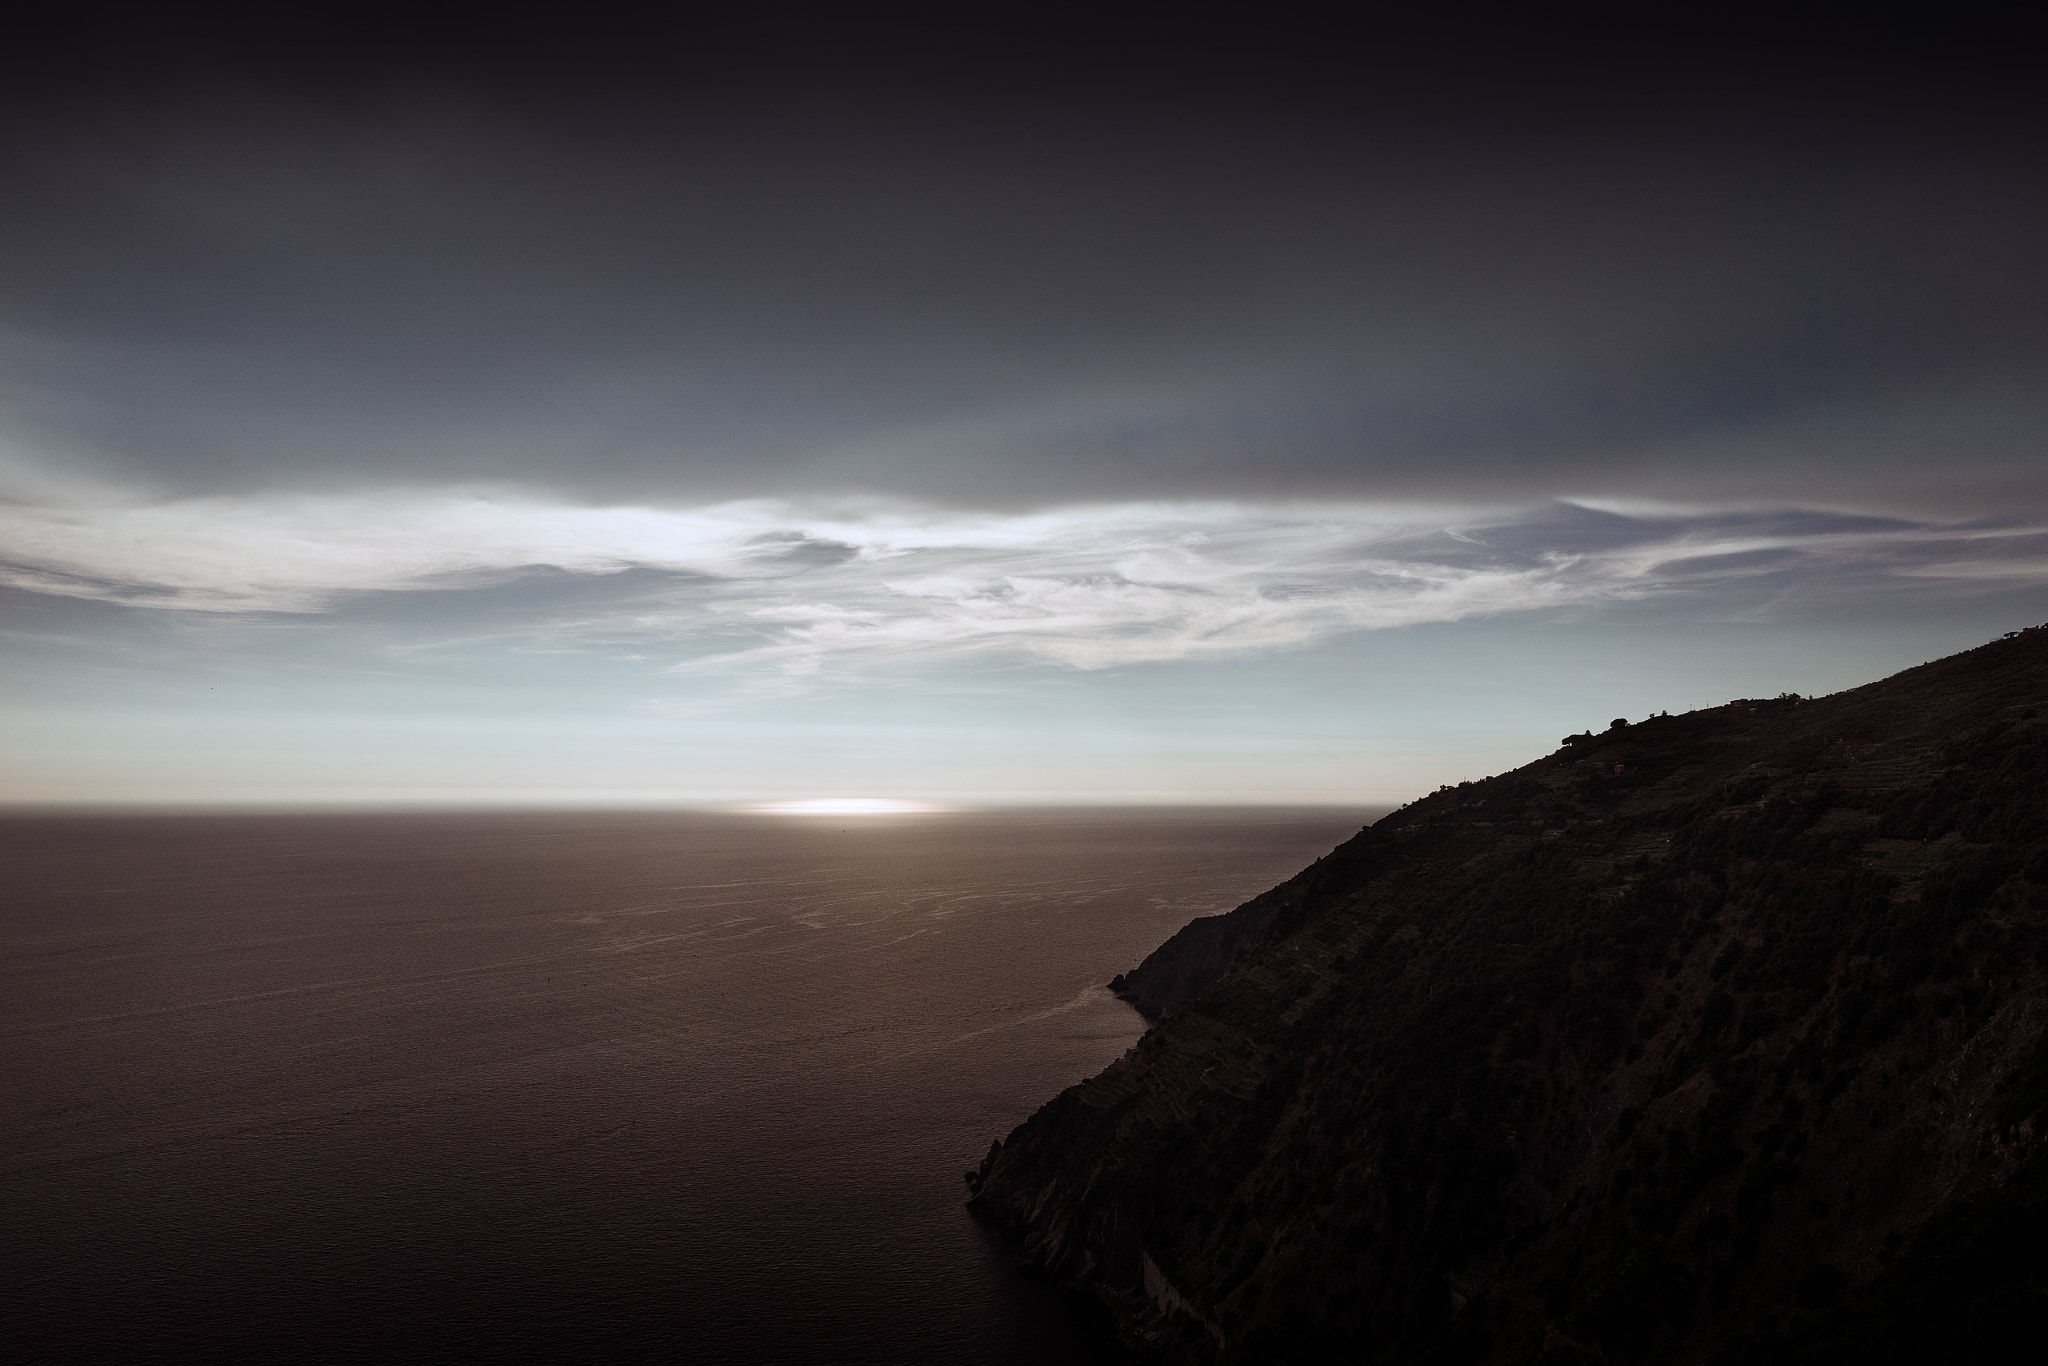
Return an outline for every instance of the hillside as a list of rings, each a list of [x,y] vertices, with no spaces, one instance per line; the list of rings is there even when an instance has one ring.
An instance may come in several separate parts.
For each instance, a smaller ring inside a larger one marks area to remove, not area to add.
[[[1754,700],[1582,734],[1534,764],[1415,801],[1232,915],[1196,922],[1114,985],[1159,1022],[1121,1061],[1045,1105],[969,1176],[974,1209],[1020,1241],[1028,1268],[1099,1294],[1131,1343],[1164,1360],[1199,1362],[1755,1362],[1989,1357],[2000,1323],[2038,1324],[2048,1296],[2048,856],[2048,626],[1827,698]]]

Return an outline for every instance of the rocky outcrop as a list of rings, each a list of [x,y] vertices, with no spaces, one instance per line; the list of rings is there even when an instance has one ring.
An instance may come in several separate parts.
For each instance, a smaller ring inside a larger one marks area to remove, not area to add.
[[[1356,840],[1283,884],[1228,913],[1195,919],[1158,948],[1131,972],[1114,977],[1108,987],[1154,1023],[1179,1011],[1217,980],[1299,928],[1315,903],[1317,891],[1348,870],[1348,861],[1359,853]]]
[[[1033,1269],[1100,1295],[1134,1344],[1169,1361],[1759,1362],[1992,1355],[1992,1335],[2033,1313],[2048,1275],[2048,897],[2048,630],[2036,630],[1829,699],[1767,698],[1610,728],[1507,775],[1440,791],[1381,821],[1290,882],[1228,915],[1197,921],[1116,985],[1160,1024],[1110,1069],[1049,1102],[972,1173],[973,1207],[1015,1237]]]
[[[1154,1022],[1178,1011],[1222,975],[1270,943],[1273,911],[1254,902],[1228,913],[1196,919],[1170,938],[1128,974],[1119,974],[1108,984],[1110,989]]]

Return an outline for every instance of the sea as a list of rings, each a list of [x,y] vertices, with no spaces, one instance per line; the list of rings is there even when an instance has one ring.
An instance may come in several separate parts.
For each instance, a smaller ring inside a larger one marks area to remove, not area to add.
[[[756,1363],[1068,1363],[1119,1359],[1091,1305],[1018,1272],[1016,1251],[966,1211],[963,1174],[1032,1110],[1134,1045],[1145,1021],[1104,987],[1193,917],[1225,911],[1298,871],[1377,812],[1184,808],[951,812],[848,816],[694,812],[8,815],[0,823],[0,1352],[17,1360],[528,1358]]]

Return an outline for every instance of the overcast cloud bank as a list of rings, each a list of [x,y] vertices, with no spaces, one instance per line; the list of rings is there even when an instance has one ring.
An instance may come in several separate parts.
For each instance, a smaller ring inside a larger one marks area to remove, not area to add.
[[[882,656],[983,654],[1088,669],[1296,648],[1348,632],[1685,597],[1704,613],[1768,614],[1779,602],[1943,594],[2048,582],[2048,522],[1940,523],[1801,510],[1613,510],[1567,502],[1464,513],[1340,504],[1126,503],[997,516],[904,506],[814,507],[758,499],[693,508],[602,507],[449,490],[336,496],[268,494],[126,505],[0,506],[0,580],[19,589],[148,609],[235,615],[374,611],[382,595],[505,590],[539,574],[616,581],[617,591],[566,609],[539,599],[515,632],[554,647],[673,649],[686,672],[763,667],[797,677]]]

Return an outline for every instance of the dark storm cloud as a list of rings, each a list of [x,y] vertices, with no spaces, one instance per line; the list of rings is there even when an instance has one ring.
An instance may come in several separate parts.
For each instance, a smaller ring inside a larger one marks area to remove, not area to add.
[[[339,79],[292,79],[243,52],[175,63],[129,54],[145,78],[40,92],[5,147],[10,209],[0,229],[5,454],[30,469],[65,465],[172,494],[508,481],[601,500],[669,502],[855,491],[980,507],[1149,498],[1646,496],[1961,512],[2046,500],[2047,218],[2032,109],[1888,105],[1827,87],[1757,100],[1696,79],[1682,98],[1656,99],[1639,85],[1560,93],[1500,58],[1438,89],[1282,47],[1232,61],[1228,41],[1143,61],[1128,32],[1096,62],[1052,63],[1045,45],[987,68],[869,37],[835,59],[816,41],[794,58],[750,35],[713,61],[626,61],[585,32],[556,63],[540,44],[460,61],[444,46]]]

